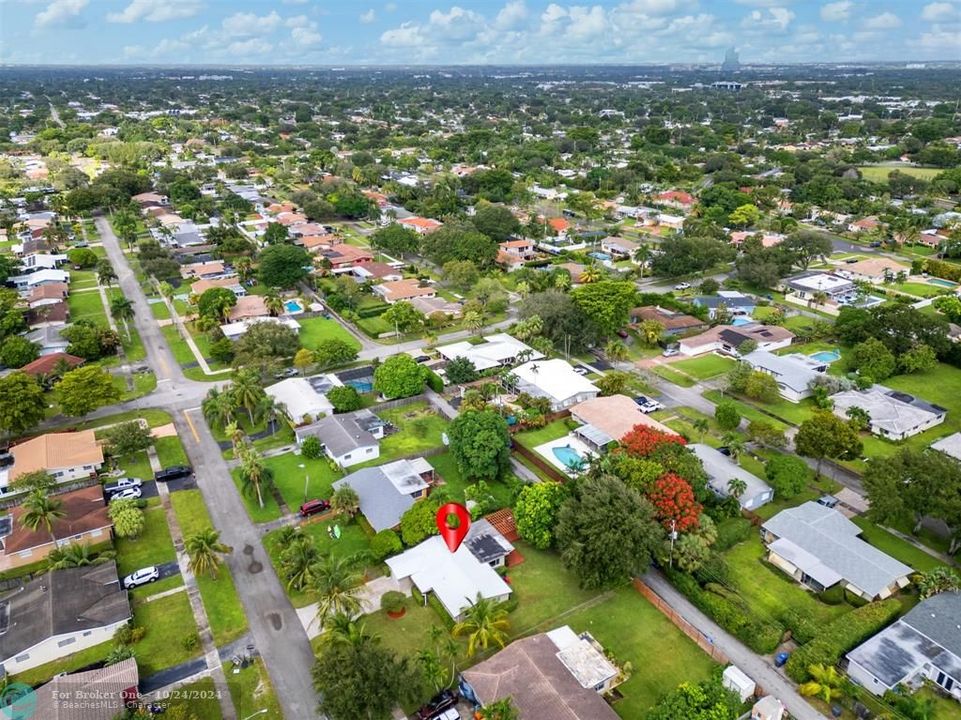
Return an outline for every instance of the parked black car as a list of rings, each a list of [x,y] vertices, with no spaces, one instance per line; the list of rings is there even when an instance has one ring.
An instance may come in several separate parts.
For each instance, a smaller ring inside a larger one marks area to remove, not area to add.
[[[190,466],[171,466],[155,473],[154,479],[159,482],[166,482],[191,475],[193,471]]]
[[[430,701],[419,709],[416,715],[418,720],[432,720],[435,716],[452,707],[457,703],[457,696],[452,690],[443,690]]]

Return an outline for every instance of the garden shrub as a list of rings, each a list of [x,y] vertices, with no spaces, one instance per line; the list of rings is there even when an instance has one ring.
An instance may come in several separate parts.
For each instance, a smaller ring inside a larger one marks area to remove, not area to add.
[[[436,613],[440,618],[444,625],[449,631],[453,629],[455,622],[448,613],[434,593],[428,596],[428,604]]]
[[[721,521],[717,526],[717,538],[713,547],[718,552],[722,552],[747,539],[752,535],[752,527],[751,523],[748,519],[741,517],[733,517]]]
[[[301,454],[305,459],[314,460],[320,458],[323,454],[323,449],[320,440],[315,436],[308,436],[302,441],[301,448]]]
[[[191,633],[184,636],[181,643],[183,648],[188,651],[191,651],[197,648],[200,644],[200,639],[197,633]]]
[[[709,582],[715,582],[725,585],[730,583],[730,575],[728,566],[724,557],[717,552],[713,552],[703,564],[694,572],[694,576],[700,583],[705,584]]]
[[[844,601],[856,608],[864,607],[869,602],[862,597],[853,593],[846,589],[843,590],[843,597]]]
[[[783,613],[779,619],[791,630],[793,638],[800,644],[808,643],[817,633],[819,629],[818,623],[809,615],[795,608],[790,608]]]
[[[406,597],[402,592],[396,591],[387,591],[382,596],[380,602],[381,609],[389,613],[398,613],[406,609],[407,602]]]
[[[793,652],[785,667],[788,676],[800,684],[809,678],[808,668],[812,665],[821,664],[827,666],[835,665],[843,654],[847,652],[888,625],[900,613],[901,605],[895,598],[870,603],[838,618],[823,626],[809,642]]]
[[[838,583],[833,586],[823,591],[818,594],[819,599],[826,604],[831,605],[838,605],[844,602],[845,598],[845,589]]]
[[[432,390],[438,393],[442,393],[444,390],[444,381],[438,374],[428,369],[426,376],[426,382],[428,387]]]
[[[403,549],[401,541],[396,532],[390,529],[385,529],[375,534],[371,541],[371,552],[374,556],[379,561],[398,553]]]

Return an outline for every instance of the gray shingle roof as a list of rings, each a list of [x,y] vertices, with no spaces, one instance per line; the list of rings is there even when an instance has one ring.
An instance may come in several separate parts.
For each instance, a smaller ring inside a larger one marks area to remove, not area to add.
[[[362,410],[351,413],[324,417],[310,425],[297,429],[296,434],[299,439],[311,435],[316,436],[332,456],[340,456],[362,447],[374,446],[378,444],[377,439],[366,429],[370,424],[372,418],[376,419],[373,413],[368,410]]]
[[[361,511],[375,531],[392,528],[398,525],[402,516],[416,501],[411,494],[425,489],[429,486],[418,474],[415,466],[409,460],[401,460],[381,466],[360,469],[333,483],[332,488],[336,490],[346,486],[353,487],[359,498]]]
[[[765,482],[745,469],[736,464],[717,450],[704,444],[695,443],[688,446],[691,451],[700,459],[709,478],[708,483],[713,490],[725,498],[729,493],[727,485],[731,479],[736,478],[743,480],[747,487],[740,499],[742,504],[755,497],[771,490],[770,486]]]
[[[874,597],[900,578],[910,575],[914,570],[858,538],[860,528],[835,510],[820,505],[810,500],[797,507],[783,510],[762,525],[763,529],[801,549],[822,566]],[[820,570],[812,566],[812,576]],[[800,561],[804,556],[798,553],[797,557]]]
[[[767,372],[775,377],[777,383],[799,393],[805,392],[820,374],[815,368],[824,366],[810,360],[803,355],[795,354],[780,356],[761,350],[755,350],[742,358],[753,368]]]

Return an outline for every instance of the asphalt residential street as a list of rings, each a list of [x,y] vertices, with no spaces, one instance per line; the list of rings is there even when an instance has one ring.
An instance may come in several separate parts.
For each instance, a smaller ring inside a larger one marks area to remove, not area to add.
[[[156,407],[171,411],[174,423],[196,475],[197,483],[216,529],[220,531],[222,541],[233,548],[227,561],[246,614],[255,646],[264,660],[286,720],[311,720],[317,717],[317,696],[312,684],[311,673],[314,657],[308,638],[266,554],[257,529],[249,518],[218,446],[197,407],[212,384],[196,382],[185,378],[166,342],[123,251],[107,220],[101,217],[96,222],[104,247],[117,275],[120,288],[135,307],[134,322],[146,349],[147,362],[158,378],[158,391],[123,407],[136,408]]]

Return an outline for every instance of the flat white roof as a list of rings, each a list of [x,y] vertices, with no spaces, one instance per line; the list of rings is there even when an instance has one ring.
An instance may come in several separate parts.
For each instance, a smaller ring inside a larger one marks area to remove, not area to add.
[[[514,369],[514,373],[522,382],[538,389],[544,395],[557,401],[564,401],[580,393],[598,392],[597,387],[586,378],[576,373],[571,365],[562,359],[551,359],[549,360],[537,360],[526,363]]]
[[[315,420],[321,415],[326,415],[333,412],[333,406],[328,400],[325,394],[318,393],[306,378],[296,377],[286,379],[265,388],[265,392],[285,407],[290,418],[295,422],[299,422],[305,415],[309,415]],[[332,384],[338,386],[342,385],[341,381],[333,374],[326,376]]]
[[[227,339],[234,339],[246,333],[253,324],[265,322],[284,325],[296,332],[300,331],[300,324],[295,320],[291,318],[275,317],[262,317],[258,318],[249,318],[237,322],[221,325],[221,330]]]
[[[543,354],[532,349],[528,345],[505,333],[501,333],[484,337],[485,343],[475,344],[465,341],[450,344],[438,347],[437,351],[446,359],[451,360],[457,357],[463,357],[468,359],[473,363],[476,370],[481,371],[497,367],[514,358],[524,351],[531,351],[530,359],[544,358]]]
[[[409,577],[421,592],[434,592],[438,599],[453,618],[460,616],[476,599],[478,593],[484,598],[494,598],[510,595],[511,589],[494,569],[485,563],[479,562],[464,543],[452,554],[440,536],[434,536],[402,553],[386,560],[393,576],[398,579]]]
[[[825,273],[819,273],[796,279],[787,279],[791,284],[815,291],[823,291],[828,292],[848,287],[852,285],[851,281],[837,275]]]

